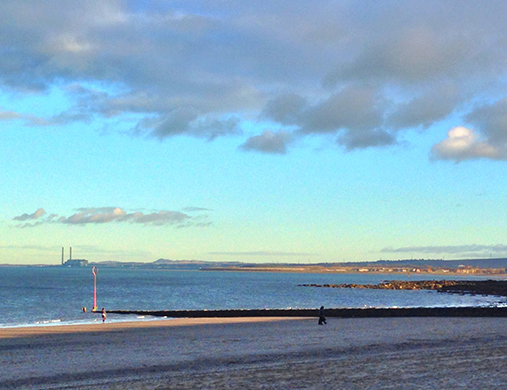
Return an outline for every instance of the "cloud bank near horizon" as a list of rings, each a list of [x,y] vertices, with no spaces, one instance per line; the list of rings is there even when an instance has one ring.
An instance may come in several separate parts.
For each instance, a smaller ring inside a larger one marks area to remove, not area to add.
[[[54,214],[48,215],[41,207],[33,214],[24,214],[14,217],[13,220],[24,222],[15,226],[19,228],[24,228],[35,227],[44,224],[56,223],[60,224],[75,225],[104,224],[116,222],[117,223],[130,223],[155,226],[173,225],[179,228],[188,227],[205,227],[213,224],[208,219],[207,215],[192,216],[186,213],[175,211],[168,211],[164,210],[150,213],[144,213],[139,211],[129,212],[119,207],[103,207],[99,208],[81,208],[76,210],[77,212],[67,217]],[[206,209],[191,207],[189,211],[201,211]]]
[[[483,245],[471,244],[472,245],[436,246],[419,246],[395,248],[391,247],[384,248],[379,252],[384,253],[417,253],[461,255],[476,255],[489,257],[491,254],[507,256],[507,245],[500,244],[494,245]]]
[[[0,121],[23,120],[27,126],[51,126],[113,118],[137,118],[130,134],[162,140],[177,136],[195,137],[211,141],[224,137],[244,138],[239,143],[239,150],[286,155],[297,139],[312,137],[326,142],[330,137],[337,146],[347,151],[394,146],[403,142],[406,132],[414,129],[422,131],[451,118],[454,124],[431,151],[431,158],[458,162],[473,159],[507,160],[506,40],[507,32],[504,16],[507,12],[507,3],[500,1],[404,1],[402,8],[397,0],[373,4],[369,1],[306,2],[297,0],[243,2],[239,3],[194,0],[182,2],[150,3],[134,6],[132,2],[117,0],[107,2],[92,0],[82,3],[62,0],[30,1],[4,0],[0,5],[4,23],[1,41],[5,55],[0,62],[0,89],[25,94],[46,94],[54,87],[63,91],[72,103],[47,118],[0,107]],[[262,134],[248,134],[243,125],[244,121],[262,123]],[[182,216],[164,215],[152,219],[172,221]]]

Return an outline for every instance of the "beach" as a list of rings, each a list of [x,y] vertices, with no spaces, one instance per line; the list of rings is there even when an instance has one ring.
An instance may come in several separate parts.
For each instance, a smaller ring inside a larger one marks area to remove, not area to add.
[[[326,326],[317,326],[317,318],[234,318],[174,319],[82,325],[15,328],[0,329],[0,389],[231,389],[235,388],[266,389],[365,389],[369,388],[412,389],[454,388],[467,389],[504,389],[507,376],[507,338],[505,334],[506,319],[501,318],[329,318]]]

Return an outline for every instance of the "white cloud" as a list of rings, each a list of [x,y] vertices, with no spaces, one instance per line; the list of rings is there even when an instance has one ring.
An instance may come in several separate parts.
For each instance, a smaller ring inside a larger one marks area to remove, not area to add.
[[[445,254],[486,254],[488,255],[492,253],[499,254],[507,253],[507,245],[500,244],[494,245],[483,245],[471,244],[472,245],[436,246],[419,246],[395,248],[390,247],[382,249],[381,252],[390,253],[422,253]]]
[[[22,118],[22,115],[16,112],[10,111],[0,111],[0,120],[11,120],[18,119]]]
[[[192,212],[207,211],[211,211],[211,209],[204,208],[200,207],[190,206],[189,207],[185,207],[183,210],[187,212]]]
[[[63,88],[75,102],[73,106],[47,118],[26,114],[21,117],[31,126],[63,125],[75,121],[88,123],[96,119],[135,114],[139,123],[131,125],[134,132],[163,140],[176,135],[212,140],[222,137],[242,135],[241,121],[267,117],[277,130],[291,134],[291,138],[332,135],[346,150],[396,145],[402,131],[413,128],[425,129],[454,114],[463,116],[463,124],[473,123],[476,132],[495,145],[506,137],[494,138],[506,129],[489,120],[486,111],[495,112],[494,118],[501,120],[501,105],[477,110],[466,108],[484,98],[493,101],[506,93],[506,53],[507,29],[504,19],[507,3],[468,0],[430,1],[406,0],[401,7],[398,1],[340,1],[311,3],[299,0],[240,2],[191,0],[183,2],[146,2],[141,5],[119,0],[78,2],[67,0],[27,1],[5,0],[0,3],[3,20],[0,44],[5,55],[0,57],[0,89],[27,92]],[[248,150],[276,153],[286,152],[287,143],[276,148],[261,145]],[[246,133],[241,147],[263,140]],[[81,85],[85,80],[88,85],[99,85],[109,92],[87,90]],[[20,119],[7,109],[0,113],[0,119]],[[471,154],[494,159],[489,151],[477,150]]]
[[[83,209],[78,213],[72,215],[66,218],[64,217],[59,219],[59,223],[80,225],[85,224],[99,224],[115,222],[122,222],[137,223],[147,225],[154,225],[159,226],[168,224],[173,225],[190,222],[188,221],[193,218],[188,215],[180,212],[172,211],[163,211],[147,214],[137,211],[138,212],[129,213],[121,208],[117,207],[113,209]]]
[[[478,107],[468,114],[465,119],[476,126],[476,127],[481,129],[482,133],[488,138],[490,143],[500,148],[505,148],[507,145],[507,98],[504,98],[493,103],[484,105]]]
[[[351,132],[358,131],[364,131],[377,128],[382,124],[382,103],[374,88],[356,85],[352,85],[335,94],[313,106],[309,107],[301,113],[299,120],[301,127],[301,132],[307,134],[336,132],[342,129],[346,129]]]
[[[77,54],[90,50],[92,46],[88,42],[81,40],[77,37],[70,34],[66,33],[57,37],[54,41],[50,46],[52,51],[57,52],[63,53],[67,52]]]
[[[451,160],[458,162],[465,160],[481,158],[487,158],[496,159],[500,158],[499,150],[486,142],[482,142],[477,139],[478,138],[474,131],[460,126],[461,127],[456,127],[448,131],[446,139],[438,143],[432,147],[431,154],[434,159]]]
[[[269,154],[286,154],[287,145],[290,141],[290,134],[281,130],[277,133],[267,130],[260,135],[254,136],[249,138],[244,144],[240,146],[241,149],[247,151],[256,151]]]
[[[398,104],[394,111],[387,119],[387,126],[397,129],[422,127],[427,128],[433,124],[443,119],[453,111],[459,99],[458,90],[455,86],[449,84],[427,91],[407,102]]]
[[[175,110],[162,118],[150,119],[142,123],[136,128],[135,133],[144,133],[148,128],[148,134],[161,140],[178,135],[185,135],[212,140],[220,136],[224,136],[238,134],[241,132],[238,126],[240,121],[235,116],[227,119],[212,119],[208,117],[200,117],[196,110],[187,107]]]
[[[42,208],[38,208],[34,213],[30,214],[25,213],[19,216],[14,217],[13,220],[18,221],[24,221],[31,220],[35,220],[40,218],[46,214],[45,210]]]
[[[27,221],[39,219],[36,223],[27,222],[16,226],[20,228],[33,227],[43,224],[58,223],[72,225],[86,225],[114,223],[131,223],[156,226],[173,225],[177,227],[208,226],[211,224],[206,215],[191,216],[185,213],[177,211],[166,211],[166,210],[149,213],[145,213],[138,211],[130,212],[118,207],[103,207],[99,208],[81,208],[77,210],[78,212],[67,217],[53,214],[41,219],[47,213],[42,209],[38,209],[34,214],[25,214],[12,218],[16,221]],[[207,209],[193,208],[192,211],[199,211]]]
[[[298,119],[302,112],[308,104],[307,100],[301,96],[295,93],[289,93],[277,96],[267,102],[262,112],[262,117],[287,125],[293,125],[298,123]]]
[[[312,105],[307,100],[296,94],[287,94],[268,101],[262,112],[263,117],[283,123],[297,128],[293,135],[305,136],[307,135],[332,134],[337,136],[336,140],[338,144],[343,145],[347,150],[390,145],[396,143],[395,136],[382,127],[382,108],[384,104],[383,99],[377,95],[375,89],[357,85],[352,85]],[[250,138],[242,147],[248,147],[252,150],[268,152],[272,143],[267,143],[273,139],[273,133],[266,133],[260,136]],[[284,143],[279,142],[279,148],[273,148],[278,151],[286,152]],[[261,147],[263,142],[269,147]]]
[[[373,147],[389,146],[395,144],[396,142],[395,136],[388,132],[382,129],[371,129],[373,130],[351,132],[347,132],[345,135],[338,138],[337,142],[342,145],[348,150],[359,149],[363,149]]]

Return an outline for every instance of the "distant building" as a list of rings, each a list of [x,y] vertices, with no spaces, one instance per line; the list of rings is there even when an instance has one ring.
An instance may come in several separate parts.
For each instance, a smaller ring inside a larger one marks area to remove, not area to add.
[[[77,267],[88,266],[88,260],[82,259],[70,259],[63,263],[64,266],[73,267]]]
[[[88,266],[89,263],[88,260],[82,259],[72,259],[72,247],[69,248],[70,253],[68,261],[64,261],[64,247],[62,247],[62,255],[61,262],[62,266],[73,267],[79,267]]]

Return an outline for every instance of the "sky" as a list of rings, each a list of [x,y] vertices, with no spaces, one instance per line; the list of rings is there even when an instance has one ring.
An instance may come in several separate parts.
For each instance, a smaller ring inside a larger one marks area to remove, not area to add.
[[[0,4],[0,264],[59,264],[62,248],[73,247],[73,257],[99,261],[152,262],[158,259],[287,263],[313,263],[411,259],[451,259],[507,257],[506,225],[507,217],[507,2],[494,0],[398,1],[231,1],[223,0],[147,1],[3,0]]]

